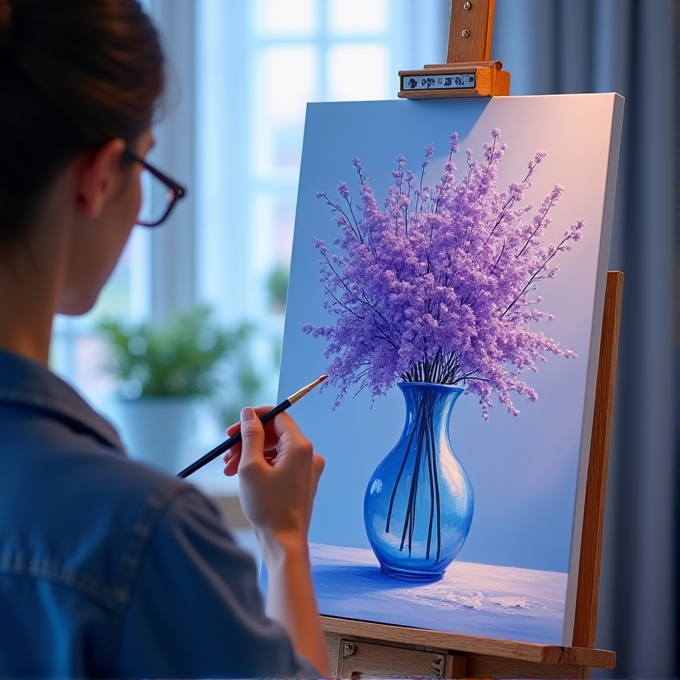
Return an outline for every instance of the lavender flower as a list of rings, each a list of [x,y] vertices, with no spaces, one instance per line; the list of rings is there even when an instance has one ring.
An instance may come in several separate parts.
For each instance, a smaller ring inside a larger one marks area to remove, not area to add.
[[[332,254],[321,240],[315,243],[321,254],[321,281],[327,296],[325,308],[335,319],[335,325],[304,326],[302,331],[327,340],[324,356],[330,360],[328,371],[338,392],[335,407],[353,384],[360,390],[368,387],[374,397],[385,394],[398,380],[465,385],[468,392],[478,395],[484,416],[487,420],[493,392],[513,416],[518,413],[510,396],[513,392],[534,401],[538,394],[519,377],[524,370],[537,371],[536,361],[545,361],[547,353],[568,357],[577,356],[532,327],[536,322],[553,318],[538,308],[542,299],[533,294],[540,283],[558,274],[554,258],[581,238],[585,221],[574,222],[556,244],[542,245],[542,238],[551,221],[549,214],[564,190],[556,184],[537,209],[522,202],[536,168],[547,154],[539,150],[528,164],[526,176],[502,191],[497,188],[497,170],[507,146],[500,143],[501,130],[493,129],[481,161],[474,161],[472,150],[467,149],[466,176],[458,180],[453,156],[458,152],[458,133],[451,133],[446,169],[434,187],[425,184],[425,169],[434,152],[434,142],[426,147],[420,173],[405,170],[406,160],[400,154],[383,210],[379,208],[359,158],[352,159],[360,181],[360,204],[355,211],[347,183],[338,183],[339,200],[332,201],[324,191],[318,193],[333,211],[341,233],[336,242],[341,254]]]

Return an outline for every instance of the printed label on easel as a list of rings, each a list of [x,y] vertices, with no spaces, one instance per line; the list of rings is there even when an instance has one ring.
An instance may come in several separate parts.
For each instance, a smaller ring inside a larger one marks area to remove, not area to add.
[[[448,74],[425,76],[406,76],[402,77],[402,90],[409,90],[449,89],[449,90],[474,88],[476,84],[476,72],[469,73]]]

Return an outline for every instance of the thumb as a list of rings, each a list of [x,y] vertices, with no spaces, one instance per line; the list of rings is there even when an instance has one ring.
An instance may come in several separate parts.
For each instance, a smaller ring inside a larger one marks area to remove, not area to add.
[[[240,419],[241,427],[242,443],[240,469],[253,465],[258,465],[265,461],[263,455],[265,439],[263,426],[253,408],[249,407],[242,408]]]

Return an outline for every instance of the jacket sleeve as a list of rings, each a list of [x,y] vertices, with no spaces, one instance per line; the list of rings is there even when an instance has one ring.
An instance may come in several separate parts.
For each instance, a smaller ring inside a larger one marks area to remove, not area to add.
[[[253,558],[239,547],[226,529],[218,512],[208,500],[188,484],[186,489],[172,500],[151,532],[129,595],[129,603],[121,619],[111,667],[117,677],[242,677],[316,677],[316,671],[308,662],[296,656],[285,630],[265,615],[263,598],[257,584],[257,570]]]

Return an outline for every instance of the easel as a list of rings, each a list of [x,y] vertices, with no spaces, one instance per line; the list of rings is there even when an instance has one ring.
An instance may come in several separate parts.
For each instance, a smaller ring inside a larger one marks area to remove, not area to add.
[[[587,678],[590,668],[615,668],[615,652],[594,649],[596,626],[605,502],[613,412],[615,380],[623,282],[622,272],[608,272],[607,276],[590,453],[585,501],[572,647],[518,642],[323,616],[323,626],[327,641],[333,676],[339,678],[426,676],[442,678],[487,677]],[[495,0],[452,0],[447,64],[426,66],[423,71],[400,71],[400,97],[411,98],[509,95],[509,73],[503,72],[500,62],[489,62]],[[416,85],[410,86],[408,79],[416,80]]]
[[[495,4],[495,0],[452,0],[447,58],[447,64],[425,65],[422,71],[399,71],[400,83],[399,98],[443,98],[508,95],[510,88],[510,74],[502,70],[502,62],[490,61]]]

